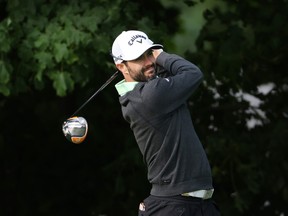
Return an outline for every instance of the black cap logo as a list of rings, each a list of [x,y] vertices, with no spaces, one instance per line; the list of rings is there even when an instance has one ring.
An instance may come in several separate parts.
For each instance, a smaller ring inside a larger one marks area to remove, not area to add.
[[[137,35],[132,36],[130,40],[128,42],[129,45],[132,46],[134,42],[135,41],[139,43],[142,43],[142,39],[146,39],[144,40],[148,39],[144,36],[139,34]]]

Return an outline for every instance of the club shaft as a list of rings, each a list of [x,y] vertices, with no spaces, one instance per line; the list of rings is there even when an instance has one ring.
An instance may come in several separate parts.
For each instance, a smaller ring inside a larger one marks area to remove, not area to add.
[[[71,116],[72,117],[76,115],[83,107],[87,105],[87,103],[88,103],[100,92],[109,84],[118,76],[119,71],[118,70],[102,85],[90,98],[75,111]]]

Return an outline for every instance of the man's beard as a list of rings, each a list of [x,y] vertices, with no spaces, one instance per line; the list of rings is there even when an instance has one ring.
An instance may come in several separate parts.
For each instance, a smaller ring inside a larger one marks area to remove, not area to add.
[[[154,63],[146,67],[141,69],[139,72],[135,73],[131,73],[131,71],[132,71],[130,67],[128,67],[128,70],[132,79],[138,82],[146,82],[150,80],[155,78],[156,76],[156,70],[155,65]],[[145,71],[150,68],[151,68],[151,65],[154,69],[154,75],[149,77],[145,76]]]

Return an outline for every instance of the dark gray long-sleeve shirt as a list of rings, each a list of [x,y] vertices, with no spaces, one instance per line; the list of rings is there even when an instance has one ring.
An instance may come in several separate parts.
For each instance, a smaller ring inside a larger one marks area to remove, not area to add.
[[[198,190],[213,188],[212,184],[211,169],[202,145],[194,129],[189,110],[187,107],[186,101],[197,88],[201,82],[203,77],[202,72],[192,63],[176,55],[163,52],[156,58],[157,67],[166,74],[164,78],[159,77],[148,81],[139,83],[130,91],[119,98],[124,119],[129,122],[132,129],[138,145],[148,169],[148,180],[152,185],[151,194],[158,196],[166,196],[177,195]]]

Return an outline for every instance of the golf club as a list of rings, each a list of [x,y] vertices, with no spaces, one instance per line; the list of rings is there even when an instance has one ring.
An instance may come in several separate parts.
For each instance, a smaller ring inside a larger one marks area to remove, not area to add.
[[[62,130],[65,137],[71,142],[76,143],[74,144],[79,144],[84,141],[87,135],[88,129],[88,122],[84,119],[86,118],[74,116],[85,106],[100,92],[110,83],[118,76],[119,71],[117,70],[97,91],[81,106],[62,124]]]

